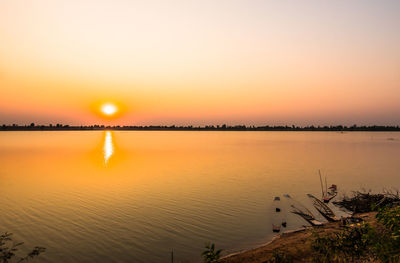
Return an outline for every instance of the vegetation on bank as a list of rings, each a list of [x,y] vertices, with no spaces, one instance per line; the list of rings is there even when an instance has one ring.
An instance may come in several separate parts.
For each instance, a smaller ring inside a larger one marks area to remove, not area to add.
[[[313,250],[318,253],[313,258],[313,262],[323,263],[336,262],[400,262],[400,206],[395,207],[386,207],[380,209],[376,216],[378,220],[379,224],[375,226],[368,223],[360,223],[353,225],[345,226],[343,230],[338,233],[331,234],[324,236],[316,235],[315,239],[312,246]]]
[[[24,244],[22,243],[24,242],[15,243],[12,238],[12,234],[7,232],[5,233],[0,235],[0,263],[24,262],[34,258],[45,251],[45,247],[34,247],[34,249],[26,255],[21,257],[17,255],[19,247]]]
[[[221,249],[217,250],[215,248],[215,244],[213,243],[209,243],[205,245],[205,249],[202,254],[202,255],[204,262],[205,263],[219,263],[219,261],[221,254],[222,250]]]

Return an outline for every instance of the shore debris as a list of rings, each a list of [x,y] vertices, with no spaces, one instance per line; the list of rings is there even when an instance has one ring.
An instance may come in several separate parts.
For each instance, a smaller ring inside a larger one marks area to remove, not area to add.
[[[315,218],[311,211],[309,210],[302,204],[298,201],[293,199],[289,194],[284,194],[284,198],[285,197],[291,200],[292,203],[296,203],[297,207],[293,204],[290,206],[294,209],[291,212],[300,216],[310,224],[313,226],[319,226],[323,225],[323,223],[315,219]]]
[[[322,176],[320,170],[318,170],[320,178],[321,187],[322,195],[322,199],[324,203],[329,203],[337,194],[337,186],[336,184],[332,184],[328,189],[327,184],[327,180],[325,175],[325,190],[322,180]],[[328,190],[329,188],[329,192]]]
[[[330,222],[340,221],[339,220],[339,218],[337,218],[333,211],[325,204],[321,201],[311,194],[307,194],[308,197],[313,201],[313,205],[316,210],[326,219]]]
[[[364,213],[379,209],[380,208],[388,206],[392,207],[400,204],[400,197],[398,191],[394,193],[387,191],[383,193],[377,194],[373,194],[369,191],[354,191],[352,197],[348,197],[344,196],[342,200],[333,202],[337,207],[344,208],[354,213]]]
[[[276,225],[272,224],[272,228],[273,232],[277,232],[276,233],[280,232],[281,226],[280,225]]]
[[[281,210],[282,209],[277,206],[279,205],[276,205],[275,210],[276,212],[280,212]],[[280,201],[280,197],[276,196],[274,199],[274,203],[276,201]]]
[[[281,227],[287,228],[286,214],[286,210],[288,210],[283,207],[283,202],[282,204],[281,199],[279,196],[275,196],[273,201],[274,213],[272,227],[273,232],[280,232]]]
[[[291,212],[300,216],[310,224],[313,226],[322,226],[323,224],[323,223],[315,219],[314,215],[307,209],[305,211],[298,208],[293,205],[290,206],[295,210],[292,210]]]

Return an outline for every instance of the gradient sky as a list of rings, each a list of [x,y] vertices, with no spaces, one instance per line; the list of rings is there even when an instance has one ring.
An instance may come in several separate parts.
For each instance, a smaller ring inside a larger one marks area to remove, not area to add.
[[[332,1],[308,0],[278,1],[238,0],[159,1],[97,0],[0,0],[0,123],[25,123],[112,124],[131,125],[162,124],[242,124],[255,125],[294,124],[299,125],[320,124],[369,124],[400,125],[400,1],[338,0]],[[112,120],[101,118],[96,112],[98,105],[107,101],[117,103],[123,111],[119,118]]]

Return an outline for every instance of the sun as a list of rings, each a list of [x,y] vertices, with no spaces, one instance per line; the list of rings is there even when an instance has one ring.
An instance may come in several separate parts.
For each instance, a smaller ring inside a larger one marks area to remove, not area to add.
[[[115,114],[118,110],[117,106],[111,103],[106,103],[101,106],[101,111],[104,115],[109,116],[111,116]]]
[[[89,105],[91,112],[99,118],[99,120],[106,121],[104,120],[111,121],[115,120],[119,118],[123,115],[123,114],[127,112],[126,107],[124,103],[115,99],[106,99],[108,100],[103,100],[95,101]]]

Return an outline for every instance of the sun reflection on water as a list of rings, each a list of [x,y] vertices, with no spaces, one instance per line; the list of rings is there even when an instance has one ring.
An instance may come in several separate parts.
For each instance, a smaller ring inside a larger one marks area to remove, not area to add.
[[[114,152],[114,147],[112,139],[112,132],[110,131],[106,131],[105,136],[103,152],[104,154],[104,161],[105,165],[107,165],[109,160],[113,154]]]

